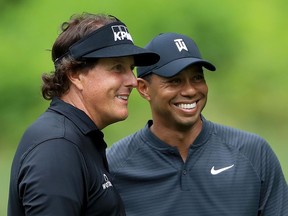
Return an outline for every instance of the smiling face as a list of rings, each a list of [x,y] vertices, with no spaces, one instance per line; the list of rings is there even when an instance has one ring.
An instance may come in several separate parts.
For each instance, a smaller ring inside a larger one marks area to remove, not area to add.
[[[86,73],[80,73],[70,76],[71,84],[69,92],[63,99],[85,112],[95,123],[99,129],[102,129],[108,125],[127,118],[128,114],[128,99],[133,87],[137,87],[137,81],[133,73],[134,63],[133,57],[121,57],[117,58],[104,58],[98,60],[96,66]]]
[[[204,77],[202,67],[198,65],[192,65],[182,71],[175,76],[168,78],[163,77],[153,74],[150,81],[147,81],[142,79],[138,79],[138,90],[142,96],[146,98],[150,103],[153,119],[153,125],[164,128],[181,131],[184,130],[188,130],[198,125],[201,127],[201,113],[206,104],[207,99],[208,89]]]

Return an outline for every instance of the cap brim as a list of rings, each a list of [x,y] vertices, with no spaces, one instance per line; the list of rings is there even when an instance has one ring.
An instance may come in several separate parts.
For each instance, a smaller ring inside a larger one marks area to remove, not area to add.
[[[141,48],[136,46],[132,44],[118,44],[120,45],[116,45],[108,47],[103,48],[84,55],[83,54],[82,58],[89,58],[87,59],[96,58],[108,58],[116,57],[133,56],[133,58],[134,56],[135,66],[147,66],[152,65],[158,62],[160,58],[161,57],[157,54],[146,49]]]
[[[202,59],[194,58],[182,58],[173,61],[159,68],[152,71],[154,73],[161,76],[166,77],[170,77],[174,76],[187,67],[193,64],[199,64],[207,69],[211,71],[215,71],[216,69],[216,67],[214,65],[207,61]]]

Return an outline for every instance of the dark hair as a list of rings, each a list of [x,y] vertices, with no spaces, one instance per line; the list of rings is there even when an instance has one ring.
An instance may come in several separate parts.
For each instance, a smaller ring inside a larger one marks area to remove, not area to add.
[[[68,91],[70,86],[70,82],[68,77],[68,73],[75,73],[79,72],[85,73],[90,69],[94,67],[97,62],[96,60],[92,61],[81,61],[73,59],[71,56],[67,55],[63,56],[69,51],[69,47],[88,34],[96,30],[101,27],[116,21],[118,20],[114,17],[109,15],[101,14],[96,14],[84,13],[79,15],[73,15],[69,21],[65,22],[61,25],[61,31],[62,31],[54,43],[52,50],[52,59],[55,65],[55,70],[50,73],[44,73],[42,76],[43,85],[42,83],[42,95],[45,100],[50,100],[54,97],[60,97]]]
[[[146,76],[145,74],[143,77],[140,77],[145,80],[149,83],[151,83],[151,78],[153,74],[152,72],[150,74],[149,72]]]

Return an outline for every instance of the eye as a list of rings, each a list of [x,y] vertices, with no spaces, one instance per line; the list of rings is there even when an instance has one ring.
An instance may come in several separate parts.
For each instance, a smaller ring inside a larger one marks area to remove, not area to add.
[[[181,79],[179,78],[175,78],[168,80],[169,83],[174,85],[179,84],[181,83]]]
[[[112,71],[116,72],[117,73],[122,73],[126,71],[131,71],[132,71],[132,73],[135,68],[135,66],[133,65],[129,66],[122,64],[116,64],[112,67]]]
[[[193,82],[198,82],[205,81],[204,75],[199,73],[200,74],[196,74],[194,77],[193,75]]]
[[[112,67],[113,71],[118,72],[122,72],[124,67],[123,66],[122,64],[117,64]]]

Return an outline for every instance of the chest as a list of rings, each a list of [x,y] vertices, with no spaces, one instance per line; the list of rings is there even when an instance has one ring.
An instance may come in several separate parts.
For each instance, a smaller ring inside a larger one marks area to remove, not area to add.
[[[87,166],[86,175],[86,211],[86,215],[124,215],[124,207],[121,199],[119,195],[114,186],[109,173],[106,159],[105,154],[105,149],[102,151],[94,146],[87,143],[87,147],[85,150],[84,159]]]
[[[182,160],[180,154],[174,151],[160,152],[155,151],[147,153],[145,160],[133,161],[128,167],[127,172],[123,171],[117,179],[117,184],[122,185],[119,190],[124,202],[130,203],[127,211],[140,203],[144,206],[155,206],[156,210],[155,202],[159,206],[166,206],[160,211],[164,211],[160,215],[172,215],[171,212],[183,211],[185,208],[189,216],[193,211],[195,215],[229,215],[249,215],[257,209],[260,197],[261,182],[249,160],[235,149],[220,148],[216,149],[212,148],[190,150],[185,164]],[[133,194],[142,194],[139,196],[133,196]],[[125,184],[129,181],[129,187]]]

